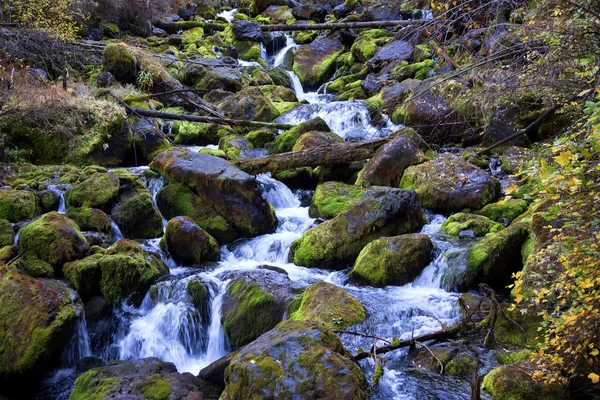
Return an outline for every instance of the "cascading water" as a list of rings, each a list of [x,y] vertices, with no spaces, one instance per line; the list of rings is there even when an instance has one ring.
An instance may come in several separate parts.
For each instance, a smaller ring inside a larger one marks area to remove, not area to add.
[[[47,189],[57,194],[59,198],[59,203],[58,207],[57,212],[61,214],[65,214],[66,212],[65,191],[68,187],[65,185],[49,185]]]

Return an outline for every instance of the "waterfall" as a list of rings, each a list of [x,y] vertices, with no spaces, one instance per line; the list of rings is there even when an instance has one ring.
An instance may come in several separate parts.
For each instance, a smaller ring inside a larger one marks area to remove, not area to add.
[[[285,33],[286,42],[285,47],[281,49],[274,57],[272,65],[276,67],[282,66],[284,62],[286,54],[291,50],[297,48],[298,46],[289,34]]]
[[[237,8],[234,8],[228,11],[223,11],[217,14],[216,13],[216,17],[220,17],[222,18],[229,23],[232,23],[234,19],[234,15],[236,14],[238,10]]]
[[[300,206],[300,201],[292,192],[289,188],[282,183],[272,178],[270,173],[265,174],[258,174],[257,179],[263,187],[263,195],[275,209],[295,208]]]
[[[57,194],[59,198],[59,203],[57,212],[61,214],[65,214],[66,212],[66,204],[64,195],[66,190],[68,187],[65,185],[49,185],[47,189]]]
[[[124,236],[116,222],[114,220],[110,219],[111,223],[112,233],[112,242],[115,243],[120,240],[124,238]]]
[[[61,357],[62,362],[65,367],[73,367],[76,365],[77,361],[84,357],[92,355],[91,344],[87,329],[85,317],[85,313],[81,311],[79,318],[76,323],[75,329],[75,333],[71,338]]]

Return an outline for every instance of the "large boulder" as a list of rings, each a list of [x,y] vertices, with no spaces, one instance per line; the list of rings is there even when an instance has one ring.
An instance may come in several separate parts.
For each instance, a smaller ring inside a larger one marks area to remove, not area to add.
[[[529,209],[526,200],[512,199],[507,200],[502,200],[495,203],[488,204],[479,211],[480,214],[494,221],[507,225],[511,223],[515,219]]]
[[[405,169],[411,165],[416,161],[421,161],[424,157],[417,146],[411,139],[404,135],[401,135],[394,138],[383,146],[378,149],[359,174],[356,185],[367,187],[377,185],[397,187],[403,175]]]
[[[190,217],[182,216],[178,216],[169,221],[166,228],[164,238],[164,242],[167,249],[175,261],[188,265],[200,265],[205,261],[217,261],[219,258],[219,246],[215,239],[209,234],[197,225],[194,222]]]
[[[157,193],[157,205],[162,214],[168,219],[180,216],[186,216],[191,218],[196,224],[207,232],[212,236],[220,243],[229,243],[239,238],[238,234],[232,225],[222,216],[218,213],[205,201],[186,186],[176,182],[167,185]]]
[[[136,81],[138,69],[138,62],[136,58],[124,43],[111,43],[104,48],[103,55],[103,66],[105,72],[110,72],[120,83],[135,83]]]
[[[317,147],[339,143],[343,143],[344,139],[332,132],[311,131],[304,134],[303,133],[293,146],[292,151],[299,151],[311,149]]]
[[[306,133],[315,131],[326,132],[330,132],[330,129],[326,122],[320,117],[317,117],[301,123],[286,131],[276,137],[274,145],[271,149],[274,152],[278,153],[291,151],[301,137]]]
[[[240,237],[251,237],[273,232],[277,225],[277,219],[273,209],[263,197],[256,179],[248,174],[234,167],[223,159],[204,154],[196,153],[179,149],[173,149],[158,155],[151,164],[151,168],[157,171],[170,180],[179,182],[189,188],[234,227]]]
[[[20,231],[18,246],[21,252],[31,254],[57,268],[66,262],[82,257],[88,251],[89,246],[86,240],[75,223],[67,217],[56,212],[50,212],[25,226]]]
[[[0,219],[0,248],[7,246],[13,245],[15,234],[14,230],[11,223],[7,220],[3,219]]]
[[[367,190],[360,187],[333,181],[329,181],[318,185],[312,198],[309,209],[309,215],[314,218],[332,219],[341,213],[351,208],[360,202],[366,191]]]
[[[220,89],[234,93],[242,89],[244,85],[243,76],[240,71],[234,68],[221,66],[202,71],[199,75],[197,70],[187,72],[186,79],[197,89],[213,90]]]
[[[279,112],[271,102],[258,88],[251,87],[238,92],[233,96],[227,99],[219,105],[220,110],[232,118],[237,119],[259,121],[264,121],[268,122],[273,120],[279,116]]]
[[[456,236],[460,236],[461,232],[470,231],[472,232],[472,236],[484,236],[490,233],[498,232],[504,228],[502,224],[495,222],[484,216],[466,213],[457,213],[452,215],[442,224],[441,229],[444,232],[450,235]]]
[[[95,173],[83,182],[75,184],[68,189],[65,194],[68,207],[80,207],[84,206],[94,208],[104,209],[111,206],[119,191],[120,185],[119,180],[114,174],[104,173]]]
[[[143,251],[139,244],[127,239],[122,239],[110,247],[105,254],[95,254],[77,261],[65,264],[63,268],[65,279],[71,283],[83,298],[89,298],[100,293],[110,305],[116,305],[123,299],[134,293],[138,296],[132,300],[139,301],[154,282],[162,276],[170,274],[168,268],[157,255]]]
[[[100,209],[85,207],[78,208],[70,207],[67,211],[66,215],[76,223],[82,231],[93,231],[105,233],[112,233],[112,228],[111,221],[107,214]]]
[[[83,307],[78,297],[64,284],[56,280],[42,279],[35,279],[11,267],[0,265],[0,384],[3,394],[16,396],[13,398],[28,398],[27,393],[36,387],[32,384],[51,366],[72,337],[74,328]]]
[[[393,236],[417,231],[425,224],[426,219],[418,199],[417,195],[414,191],[382,187],[375,187],[368,190],[360,203],[341,213],[333,219],[324,223],[305,232],[301,238],[292,243],[290,254],[290,258],[295,264],[310,267],[318,267],[343,269],[352,264],[364,246],[370,242],[382,236]]]
[[[37,196],[33,192],[24,190],[0,190],[0,218],[14,223],[25,220],[31,219],[40,214],[41,210]]]
[[[366,63],[370,70],[380,70],[384,65],[392,63],[397,63],[411,59],[414,49],[414,47],[409,43],[401,40],[397,40],[377,50],[372,58]]]
[[[260,14],[266,10],[271,6],[282,6],[286,4],[286,0],[253,0],[250,4],[250,10],[253,14],[257,15]]]
[[[136,179],[130,181],[126,176],[123,180],[120,191],[115,204],[111,211],[111,217],[118,226],[125,238],[146,239],[162,237],[163,231],[162,216],[153,201],[152,196],[140,181]]]
[[[344,49],[340,34],[332,34],[315,40],[309,44],[301,45],[296,52],[294,56],[293,69],[300,79],[303,85],[308,87],[317,85],[324,82],[331,74],[338,56],[342,54]]]
[[[351,276],[376,286],[395,285],[403,285],[414,280],[429,263],[432,257],[433,243],[425,234],[406,234],[400,236],[380,238],[370,243],[361,251],[351,272]]]
[[[448,153],[440,154],[437,159],[418,165],[408,167],[405,171],[400,183],[400,187],[415,190],[418,194],[423,206],[437,210],[458,211],[466,208],[479,209],[491,202],[499,195],[501,189],[498,181],[486,172],[455,155]]]
[[[159,122],[154,118],[138,118],[131,127],[134,145],[139,164],[147,164],[158,154],[163,151],[165,151],[172,146],[164,133],[160,129]]]
[[[563,398],[565,388],[561,385],[557,383],[547,384],[542,381],[535,381],[532,377],[533,373],[536,369],[535,365],[528,361],[520,361],[510,365],[501,366],[492,370],[483,378],[483,387],[485,391],[492,395],[494,399],[544,400],[550,400]]]
[[[75,383],[70,399],[75,400],[180,400],[217,400],[220,391],[217,387],[202,380],[189,373],[178,373],[174,363],[164,362],[157,358],[144,358],[139,360],[127,361],[111,361],[105,366],[92,369],[79,376]]]
[[[235,20],[233,24],[233,33],[237,41],[246,41],[263,42],[264,38],[263,33],[261,29],[260,24],[254,22],[239,20]]]
[[[246,400],[252,398],[281,399],[293,399],[307,400],[316,398],[330,400],[338,399],[357,400],[366,399],[366,381],[362,372],[357,364],[350,360],[338,337],[331,331],[314,322],[296,321],[283,321],[272,330],[266,333],[250,344],[241,349],[231,361],[225,375],[225,389],[220,400]]]
[[[289,320],[313,321],[317,322],[330,329],[344,329],[352,325],[363,322],[366,318],[366,311],[360,301],[341,288],[333,284],[325,282],[317,282],[307,288],[301,296],[293,301],[290,305],[290,309]]]

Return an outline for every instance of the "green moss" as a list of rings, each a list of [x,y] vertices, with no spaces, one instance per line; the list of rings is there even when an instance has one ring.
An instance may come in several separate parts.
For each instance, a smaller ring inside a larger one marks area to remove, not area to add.
[[[12,245],[14,241],[15,233],[11,223],[7,220],[3,219],[0,219],[0,248],[7,246]]]
[[[354,42],[351,48],[351,51],[354,58],[360,62],[364,62],[372,58],[375,54],[378,49],[376,42],[371,38],[366,37],[364,38],[360,38]]]
[[[240,13],[235,13],[234,16],[234,20],[242,20],[246,21],[250,19],[246,14]]]
[[[385,29],[370,29],[368,30],[364,30],[358,35],[362,38],[377,39],[391,36],[391,32]]]
[[[209,290],[206,287],[200,280],[195,279],[189,281],[187,285],[187,291],[189,296],[191,297],[192,301],[196,308],[200,309],[207,306],[210,298]]]
[[[531,377],[533,370],[523,361],[514,364],[502,366],[494,369],[487,374],[483,380],[483,388],[497,400],[552,400],[562,398],[564,389],[560,384],[545,384],[542,382],[535,382]]]
[[[445,365],[444,371],[446,375],[453,376],[465,376],[471,373],[473,368],[473,358],[465,355],[458,355]]]
[[[273,141],[275,138],[275,134],[270,130],[264,129],[255,130],[250,132],[246,135],[245,134],[245,139],[249,142],[256,148],[260,148],[264,147],[266,143]],[[273,104],[277,107],[276,103]]]
[[[66,199],[69,206],[79,207],[83,206],[100,208],[111,203],[118,193],[120,186],[118,178],[112,174],[95,173],[91,177],[84,181],[76,184],[69,188],[65,194]]]
[[[261,48],[260,43],[256,42],[248,41],[235,41],[234,46],[238,52],[238,57],[243,60],[256,61],[261,57]]]
[[[509,224],[511,222],[520,215],[527,211],[528,206],[527,201],[515,199],[509,199],[486,205],[486,206],[478,212],[480,214],[496,222]]]
[[[523,332],[500,314],[497,317],[494,327],[494,337],[497,342],[502,344],[523,347],[535,348],[538,343],[537,335],[539,334],[538,329],[543,319],[531,311],[523,313],[519,312],[511,312],[505,311],[508,316],[524,328],[526,332]]]
[[[67,211],[67,216],[77,223],[80,229],[86,231],[95,231],[107,233],[111,233],[112,229],[111,222],[108,216],[102,211],[97,209],[85,207],[79,208],[70,207]]]
[[[185,45],[193,44],[198,42],[201,41],[204,36],[204,31],[202,27],[198,27],[184,31],[181,35],[182,43]]]
[[[349,185],[339,182],[327,182],[318,186],[313,196],[309,210],[311,217],[317,218],[332,219],[340,213],[349,209],[357,203],[365,195],[366,190],[360,187]]]
[[[472,230],[476,236],[484,236],[489,233],[494,233],[500,231],[505,227],[501,224],[493,221],[483,216],[465,213],[458,213],[450,216],[441,226],[441,230],[446,233],[453,236],[458,236],[463,231],[468,230]]]
[[[54,278],[54,270],[52,266],[48,263],[44,261],[39,259],[30,253],[27,253],[20,257],[14,262],[14,266],[28,273],[31,277],[50,278]]]
[[[521,361],[530,360],[532,353],[532,351],[527,349],[523,349],[525,350],[507,352],[500,350],[496,351],[496,359],[500,364],[507,365],[515,363]]]
[[[41,212],[36,195],[32,192],[24,190],[0,190],[0,219],[4,219],[14,223],[31,219],[36,216]]]
[[[293,37],[293,38],[296,43],[301,45],[310,43],[315,40],[318,36],[318,31],[302,31],[298,32],[294,32]]]
[[[276,137],[274,152],[279,153],[292,151],[294,145],[302,134],[311,131],[315,131],[330,132],[330,128],[327,126],[326,122],[319,117],[299,124],[293,128],[284,132],[280,135]]]
[[[293,310],[289,315],[289,320],[313,321],[318,322],[329,328],[343,329],[347,327],[361,322],[366,319],[366,311],[358,299],[350,295],[342,289],[332,284],[324,282],[318,282],[308,287],[302,295],[289,310]]]
[[[199,152],[203,154],[207,154],[213,156],[221,158],[228,159],[226,152],[220,149],[202,148]]]
[[[12,245],[10,246],[0,247],[0,265],[8,263],[11,260],[18,256],[18,250],[17,246]]]
[[[169,399],[170,395],[172,394],[172,390],[169,382],[166,377],[158,376],[153,376],[151,380],[150,384],[144,386],[141,390],[148,400],[165,400]]]
[[[134,55],[132,54],[124,43],[109,43],[105,48],[103,52],[103,62],[106,68],[109,70],[114,66],[119,65],[130,67],[132,69],[136,68],[137,61]]]
[[[124,379],[118,378],[103,378],[98,377],[99,373],[97,370],[90,370],[79,376],[75,382],[73,392],[71,393],[70,400],[104,400],[119,393]]]
[[[106,36],[110,38],[114,38],[118,36],[120,32],[120,31],[117,25],[113,23],[103,23],[102,26],[105,36]]]
[[[301,103],[297,102],[290,102],[278,101],[280,102],[275,101],[272,103],[273,105],[280,115],[285,113],[299,106],[300,106]]]
[[[98,261],[102,258],[103,254],[95,254],[83,259],[64,264],[63,269],[64,277],[77,291],[84,300],[92,296],[100,293],[100,288],[99,286],[101,274],[100,268]]]

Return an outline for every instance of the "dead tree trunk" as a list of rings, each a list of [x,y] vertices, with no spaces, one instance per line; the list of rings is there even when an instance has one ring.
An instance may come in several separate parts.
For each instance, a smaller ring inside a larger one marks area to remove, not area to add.
[[[347,29],[369,29],[387,27],[423,24],[434,20],[429,19],[418,19],[416,20],[397,20],[379,21],[357,22],[343,22],[331,23],[309,24],[282,24],[262,25],[261,28],[264,31],[297,31],[320,30]]]
[[[244,171],[251,174],[257,174],[267,172],[274,173],[278,171],[303,167],[309,167],[341,165],[370,158],[377,149],[389,141],[390,137],[381,139],[352,143],[347,143],[317,147],[306,150],[300,151],[276,154],[268,156],[242,159],[234,163],[235,166]]]
[[[181,30],[185,30],[200,27],[204,29],[221,31],[225,30],[228,24],[222,23],[211,22],[201,21],[193,21],[171,22],[157,21],[153,23],[158,28],[162,29],[171,34],[175,34]]]

